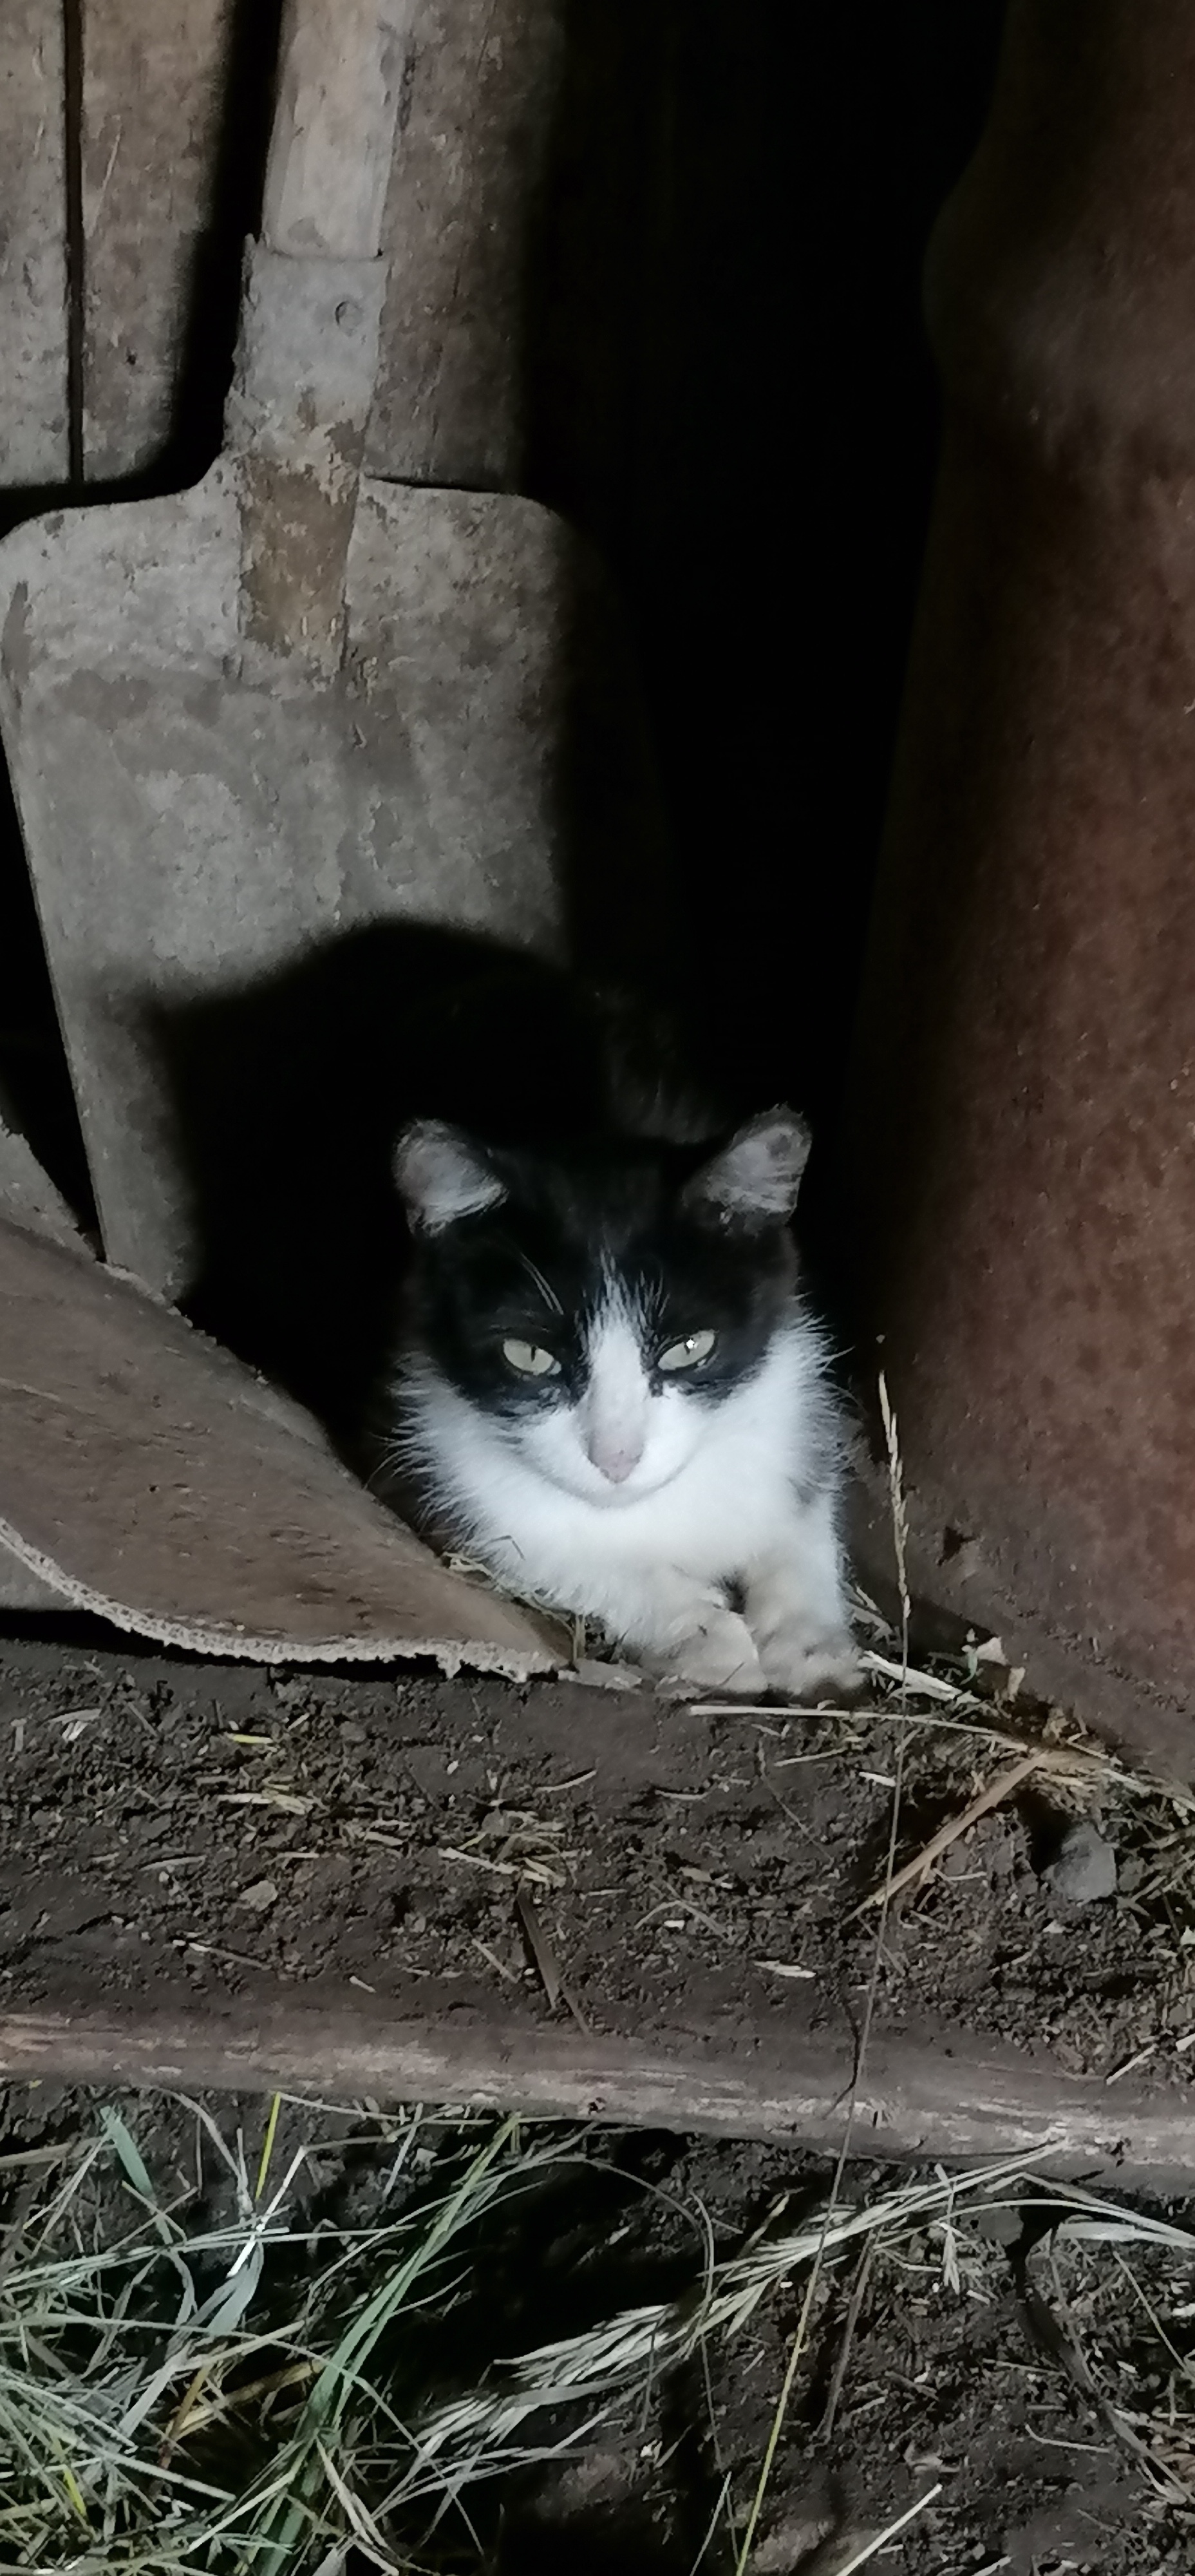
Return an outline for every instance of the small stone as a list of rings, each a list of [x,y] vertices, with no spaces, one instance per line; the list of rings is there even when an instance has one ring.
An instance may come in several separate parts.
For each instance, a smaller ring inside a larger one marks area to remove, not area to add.
[[[261,1915],[277,1901],[278,1889],[276,1884],[271,1878],[264,1878],[253,1883],[243,1891],[237,1901],[239,1906]]]
[[[1068,1826],[1054,1862],[1042,1873],[1054,1896],[1075,1906],[1107,1900],[1116,1892],[1118,1880],[1117,1857],[1113,1848],[1090,1822],[1082,1821]]]
[[[1014,2200],[1007,2204],[978,2211],[975,2216],[976,2233],[989,2242],[1007,2247],[1019,2244],[1024,2232],[1024,2221],[1022,2209],[1018,2201]]]

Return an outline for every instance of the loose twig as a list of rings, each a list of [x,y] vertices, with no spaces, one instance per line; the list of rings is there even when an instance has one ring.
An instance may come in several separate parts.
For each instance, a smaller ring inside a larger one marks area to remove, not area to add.
[[[587,2033],[588,2025],[580,2007],[568,1987],[544,1925],[528,1889],[521,1885],[516,1894],[516,1909],[533,1959],[544,1988],[550,2008],[554,2009],[559,2001],[564,2001],[581,2031]]]
[[[996,1777],[955,1816],[947,1820],[918,1854],[864,1898],[848,1919],[893,1898],[909,1886],[924,1879],[937,1859],[985,1814],[1005,1800],[1035,1772],[1049,1765],[1044,1759],[1044,1749],[1035,1748]]]
[[[875,2250],[875,2239],[869,2237],[865,2241],[849,2296],[841,2340],[835,2362],[826,2404],[819,2430],[820,2437],[826,2439],[833,2431],[862,2304],[870,2274]]]

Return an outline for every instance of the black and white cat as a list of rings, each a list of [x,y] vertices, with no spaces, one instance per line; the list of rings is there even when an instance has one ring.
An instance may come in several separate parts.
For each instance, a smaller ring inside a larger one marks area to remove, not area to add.
[[[802,1303],[789,1228],[808,1151],[807,1131],[794,1112],[777,1108],[719,1139],[705,1133],[691,1103],[659,1079],[625,1013],[578,1013],[601,1070],[582,1132],[533,1144],[498,1141],[437,1118],[416,1119],[399,1138],[394,1170],[413,1239],[401,1323],[387,1380],[382,1429],[383,1476],[414,1499],[417,1517],[520,1594],[593,1621],[653,1672],[692,1687],[752,1696],[770,1688],[803,1698],[857,1687],[838,1523],[843,1437],[820,1332]]]

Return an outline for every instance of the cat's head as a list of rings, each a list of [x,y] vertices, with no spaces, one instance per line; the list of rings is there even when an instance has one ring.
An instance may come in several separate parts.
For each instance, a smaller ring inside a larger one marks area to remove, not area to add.
[[[406,1129],[396,1152],[396,1176],[413,1235],[411,1331],[416,1351],[549,1482],[597,1504],[618,1508],[668,1484],[693,1456],[721,1410],[754,1381],[779,1336],[798,1328],[794,1299],[795,1259],[788,1231],[810,1142],[802,1121],[786,1109],[754,1119],[723,1145],[705,1153],[647,1146],[563,1159],[488,1147],[457,1128],[426,1120]]]

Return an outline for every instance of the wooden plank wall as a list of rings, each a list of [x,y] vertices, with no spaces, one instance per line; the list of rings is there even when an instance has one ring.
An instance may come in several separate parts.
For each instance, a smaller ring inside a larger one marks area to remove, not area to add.
[[[3,0],[0,16],[0,487],[64,483],[68,468],[63,22],[62,0]]]
[[[18,0],[2,0],[0,25],[0,487],[65,485],[70,471],[67,390],[67,177],[64,24],[74,28],[80,63],[77,150],[82,197],[76,434],[84,483],[103,486],[146,475],[177,486],[198,472],[218,437],[219,404],[236,306],[239,237],[254,221],[278,0]],[[525,444],[525,327],[530,238],[549,154],[562,64],[566,0],[415,0],[406,41],[401,129],[386,220],[392,268],[369,464],[386,475],[494,488],[516,482]],[[215,240],[223,274],[211,277]],[[214,345],[205,380],[205,338]]]
[[[97,485],[152,473],[174,446],[187,459],[174,481],[197,469],[177,414],[185,370],[194,360],[194,323],[220,195],[253,199],[258,172],[237,166],[233,77],[237,67],[236,28],[248,19],[241,0],[1,0],[0,28],[0,490],[65,486],[71,470],[68,407],[68,197],[65,27],[72,26],[81,66],[75,135],[82,219],[76,432],[84,482]],[[254,29],[271,52],[278,0],[258,0]],[[218,423],[221,385],[205,403],[209,424]],[[228,302],[235,306],[235,243]],[[256,133],[246,139],[256,160]]]
[[[483,488],[518,488],[525,443],[525,325],[532,233],[548,160],[564,50],[564,0],[419,0],[409,32],[385,228],[391,274],[382,327],[379,380],[366,460],[372,472],[401,479]]]
[[[83,0],[82,172],[84,249],[83,460],[86,481],[101,482],[149,469],[167,445],[187,333],[194,273],[212,218],[235,0]]]

